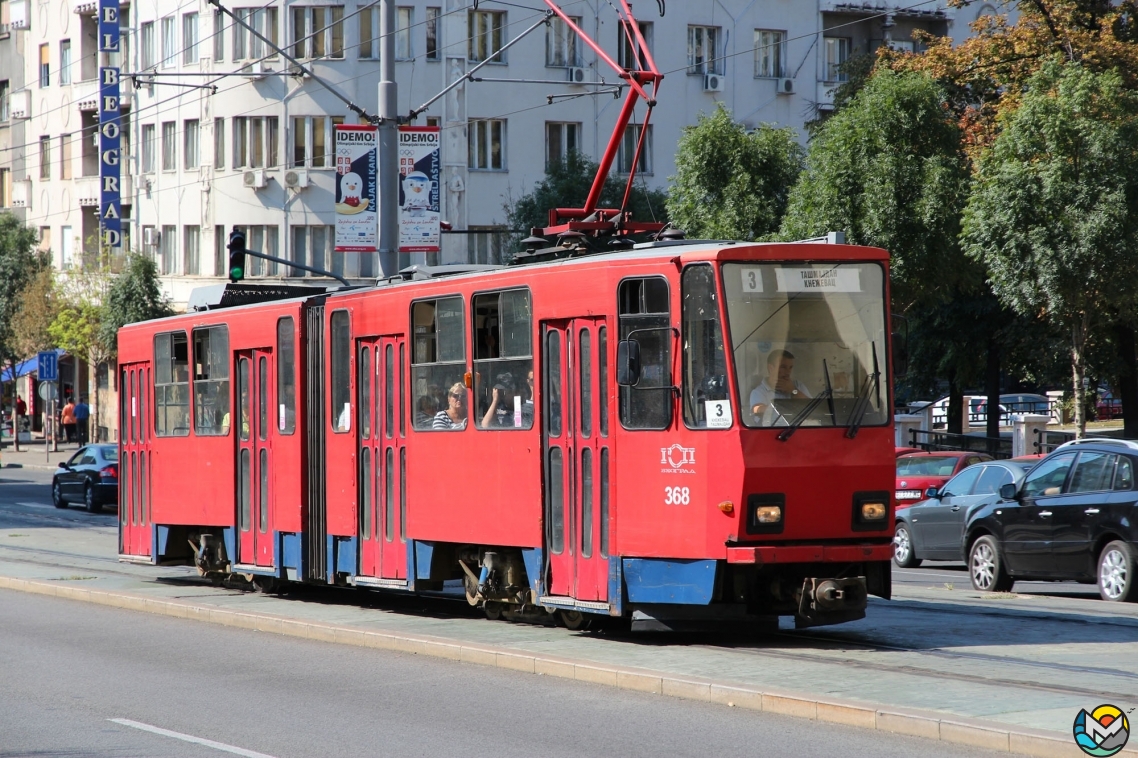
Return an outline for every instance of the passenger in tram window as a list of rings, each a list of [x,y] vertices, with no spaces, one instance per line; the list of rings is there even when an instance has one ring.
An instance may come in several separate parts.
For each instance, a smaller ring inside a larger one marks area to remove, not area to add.
[[[531,425],[534,414],[534,372],[531,368],[527,373],[525,396],[522,407],[523,425],[527,427]]]
[[[804,399],[813,397],[803,383],[793,378],[792,374],[796,357],[787,350],[772,350],[767,357],[767,375],[758,386],[751,391],[749,403],[752,415],[761,420],[773,399]]]
[[[521,405],[521,396],[516,392],[512,375],[508,373],[503,373],[498,375],[492,390],[492,397],[481,424],[483,428],[502,427],[514,428],[523,425],[520,417]],[[518,405],[519,417],[515,419],[514,407],[515,403],[515,397]]]
[[[437,412],[438,406],[437,402],[432,395],[422,395],[417,399],[414,423],[415,428],[420,429],[424,429],[431,428],[434,417]]]
[[[447,408],[447,401],[446,394],[440,384],[430,384],[427,389],[428,395],[433,399],[435,410],[431,411],[432,417],[440,409]]]
[[[465,430],[467,419],[467,389],[463,383],[459,382],[452,385],[447,395],[448,407],[436,414],[432,423],[432,429],[439,430]]]

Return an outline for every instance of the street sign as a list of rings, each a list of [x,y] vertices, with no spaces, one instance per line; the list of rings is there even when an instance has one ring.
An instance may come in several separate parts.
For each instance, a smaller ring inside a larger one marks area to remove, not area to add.
[[[38,352],[38,380],[42,382],[50,382],[58,381],[58,354],[54,351]]]
[[[52,401],[56,399],[58,395],[57,386],[56,382],[40,382],[38,389],[38,393],[41,399],[45,401]]]

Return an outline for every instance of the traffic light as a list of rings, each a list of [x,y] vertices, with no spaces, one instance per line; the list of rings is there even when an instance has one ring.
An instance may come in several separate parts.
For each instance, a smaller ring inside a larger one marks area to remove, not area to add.
[[[229,277],[231,282],[237,282],[243,279],[245,274],[246,244],[246,239],[244,233],[240,231],[235,227],[229,237],[229,241],[227,247],[229,251]]]

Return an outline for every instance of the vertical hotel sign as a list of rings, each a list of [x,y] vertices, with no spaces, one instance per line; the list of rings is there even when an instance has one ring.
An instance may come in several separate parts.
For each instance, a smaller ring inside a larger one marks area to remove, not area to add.
[[[122,228],[120,180],[121,174],[120,68],[116,66],[101,66],[99,70],[100,91],[98,109],[99,127],[100,183],[100,224],[103,247],[113,256],[122,253]],[[98,26],[100,58],[107,63],[117,61],[120,46],[119,0],[98,0]]]
[[[377,162],[377,127],[368,125],[335,125],[334,133],[336,163],[335,220],[335,251],[340,252],[374,252],[378,249]]]

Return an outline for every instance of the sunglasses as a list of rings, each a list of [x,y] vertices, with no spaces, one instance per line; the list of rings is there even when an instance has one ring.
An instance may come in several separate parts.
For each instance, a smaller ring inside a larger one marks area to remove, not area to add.
[[[450,394],[449,396],[454,399],[460,401],[464,401],[466,398],[465,394]]]

